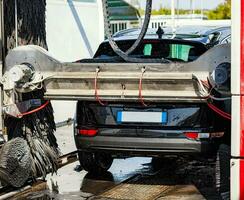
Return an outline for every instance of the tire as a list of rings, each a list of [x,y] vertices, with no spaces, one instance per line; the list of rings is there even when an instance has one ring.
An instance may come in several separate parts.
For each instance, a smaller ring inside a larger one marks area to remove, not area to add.
[[[153,157],[151,162],[151,166],[154,172],[155,171],[162,170],[166,168],[167,170],[168,166],[171,166],[171,170],[174,174],[174,171],[176,167],[176,163],[177,157],[175,156],[163,156],[161,157]]]
[[[111,166],[113,162],[113,159],[110,154],[102,153],[81,152],[80,152],[78,154],[81,167],[88,172],[95,174],[100,174],[106,172]]]
[[[230,146],[229,146],[225,144],[221,144],[217,153],[216,164],[216,187],[222,198],[223,199],[225,200],[230,199],[230,161],[231,157],[230,152]]]
[[[153,157],[151,163],[152,170],[155,171],[161,170],[164,166],[165,164],[164,159],[161,157]]]

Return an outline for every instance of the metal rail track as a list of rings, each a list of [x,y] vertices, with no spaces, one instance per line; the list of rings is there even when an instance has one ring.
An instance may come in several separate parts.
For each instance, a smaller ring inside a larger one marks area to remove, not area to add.
[[[73,152],[66,154],[60,157],[58,162],[59,166],[59,168],[63,167],[67,165],[76,161],[77,161],[78,158],[77,151],[73,151]]]
[[[74,119],[72,118],[68,118],[67,120],[56,123],[56,127],[57,129],[60,128],[67,126],[71,126],[74,122]]]

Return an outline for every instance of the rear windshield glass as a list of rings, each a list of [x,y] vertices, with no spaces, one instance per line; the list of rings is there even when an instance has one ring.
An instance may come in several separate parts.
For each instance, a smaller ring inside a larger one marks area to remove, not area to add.
[[[183,42],[179,42],[172,40],[146,40],[130,55],[133,56],[147,58],[164,58],[177,61],[181,61],[188,62],[193,61],[195,60],[207,50],[203,44],[199,43],[194,43],[185,41]],[[104,42],[106,43],[101,44],[97,52],[94,57],[97,58],[105,58],[117,56],[115,52],[113,51],[108,42]],[[117,43],[121,50],[125,51],[130,48],[131,44],[132,46],[133,41],[119,41]]]

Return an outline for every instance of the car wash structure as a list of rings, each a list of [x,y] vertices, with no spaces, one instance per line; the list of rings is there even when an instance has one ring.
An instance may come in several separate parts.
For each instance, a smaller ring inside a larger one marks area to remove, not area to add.
[[[147,107],[146,102],[193,102],[210,104],[213,109],[228,118],[232,117],[225,112],[218,110],[210,103],[206,99],[209,95],[209,88],[205,87],[209,80],[214,85],[216,90],[225,95],[229,93],[229,88],[225,84],[229,77],[227,76],[221,77],[223,70],[225,75],[229,70],[231,60],[230,53],[230,45],[228,44],[213,47],[195,61],[188,63],[184,63],[172,62],[166,59],[157,59],[149,60],[132,58],[128,55],[139,45],[145,34],[149,24],[152,1],[148,0],[147,5],[146,14],[148,18],[143,25],[142,31],[138,39],[132,47],[126,52],[121,51],[115,43],[109,31],[110,25],[107,19],[106,1],[104,1],[105,25],[107,31],[110,44],[115,52],[126,62],[122,63],[94,63],[92,59],[82,63],[66,63],[60,62],[48,54],[46,50],[37,46],[22,46],[10,51],[6,58],[6,63],[2,79],[4,98],[4,114],[16,118],[21,118],[37,112],[48,106],[50,100],[54,99],[61,100],[83,100],[94,101],[104,106],[104,101],[109,102],[137,102],[142,106]],[[232,45],[232,67],[232,113],[234,113],[232,120],[232,162],[231,191],[232,199],[244,199],[244,162],[242,159],[244,156],[244,138],[241,131],[244,130],[244,119],[242,115],[244,112],[244,106],[242,106],[244,91],[244,76],[240,75],[244,69],[244,59],[242,52],[241,40],[244,39],[244,24],[240,26],[242,9],[244,12],[244,0],[242,4],[241,10],[238,2],[233,2],[233,10],[236,16],[233,16],[233,35],[235,35]],[[37,99],[26,97],[27,93],[40,94],[40,90],[42,91],[41,96]],[[142,84],[146,81],[151,84]],[[216,74],[220,74],[219,80]],[[29,109],[36,106],[36,109]],[[241,11],[238,15],[237,11]],[[237,182],[239,187],[236,187]]]
[[[231,199],[244,199],[244,1],[242,0],[240,1],[232,1],[232,56],[232,65],[231,69],[232,75],[231,89],[232,95],[232,123],[231,154],[232,158],[231,163]]]
[[[49,105],[49,100],[82,100],[93,101],[105,106],[104,101],[109,102],[136,102],[143,107],[147,107],[147,102],[171,102],[175,103],[184,102],[206,103],[217,112],[227,118],[230,118],[230,115],[220,111],[210,102],[207,101],[210,94],[210,89],[206,84],[209,79],[214,89],[220,92],[220,99],[222,92],[227,94],[229,89],[225,85],[229,78],[228,74],[230,59],[230,44],[218,46],[212,48],[193,62],[186,63],[182,62],[174,62],[165,58],[153,59],[147,59],[131,57],[130,55],[138,46],[142,41],[148,28],[152,5],[152,0],[148,0],[146,6],[146,15],[141,32],[133,45],[125,53],[118,47],[112,37],[109,16],[108,4],[106,0],[102,0],[105,20],[105,27],[109,42],[115,53],[125,61],[121,63],[97,63],[92,59],[79,63],[66,63],[60,62],[48,54],[46,50],[37,46],[19,46],[8,53],[5,64],[4,73],[2,80],[4,95],[4,114],[8,117],[7,124],[19,118],[24,119],[29,116],[31,119],[24,122],[33,122],[32,114],[36,114],[36,118],[33,124],[28,124],[19,130],[24,130],[25,134],[21,134],[26,140],[30,139],[29,143],[37,148],[41,145],[40,152],[46,152],[46,153],[38,155],[38,159],[33,158],[42,175],[45,176],[47,169],[43,167],[47,162],[49,167],[55,171],[56,163],[51,161],[56,161],[57,154],[56,150],[55,139],[52,132],[38,129],[37,133],[29,127],[37,127],[41,117],[38,113],[46,112],[43,114],[50,114],[43,119],[44,127],[49,130],[54,130],[52,124],[47,125],[46,122],[53,121],[45,119],[51,116],[52,109],[45,110]],[[47,133],[44,138],[46,144],[38,143],[33,136],[37,136],[42,139],[42,134]],[[9,126],[8,133],[14,135],[17,129],[10,129],[14,126]],[[227,74],[222,80],[222,71]],[[215,77],[220,73],[220,80]],[[46,146],[54,147],[54,149],[50,149]],[[48,145],[54,142],[54,146]],[[33,151],[31,155],[36,155]],[[36,106],[36,109],[30,109]],[[41,131],[40,135],[36,134]],[[44,156],[47,155],[48,159]]]

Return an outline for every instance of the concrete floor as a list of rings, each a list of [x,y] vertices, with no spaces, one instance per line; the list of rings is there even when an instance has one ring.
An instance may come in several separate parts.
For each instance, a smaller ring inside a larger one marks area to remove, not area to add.
[[[77,150],[76,149],[73,133],[73,125],[69,126],[63,127],[62,128],[58,128],[55,134],[55,135],[57,139],[58,144],[62,154],[64,154],[63,155]]]

